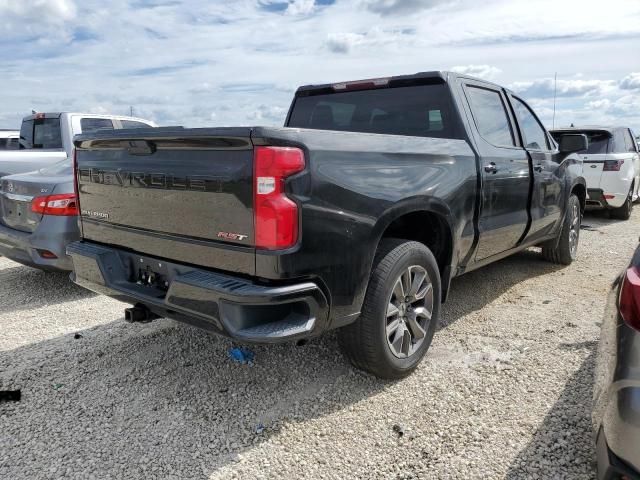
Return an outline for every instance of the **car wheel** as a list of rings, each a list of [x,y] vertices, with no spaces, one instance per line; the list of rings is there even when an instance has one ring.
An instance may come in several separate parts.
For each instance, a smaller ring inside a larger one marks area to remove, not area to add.
[[[421,243],[396,239],[383,239],[376,255],[361,314],[356,322],[339,330],[339,343],[347,358],[357,367],[381,378],[394,379],[405,377],[415,369],[426,353],[430,345],[438,322],[441,300],[441,283],[438,265],[431,251]]]
[[[624,203],[621,207],[612,209],[610,212],[612,217],[623,220],[628,220],[631,215],[633,207],[633,198],[632,200],[633,192],[633,186],[629,189],[629,193]]]
[[[545,259],[554,263],[566,265],[570,264],[576,259],[577,255],[579,240],[582,214],[578,197],[572,193],[567,203],[567,210],[559,238],[546,243],[542,247],[542,252]]]

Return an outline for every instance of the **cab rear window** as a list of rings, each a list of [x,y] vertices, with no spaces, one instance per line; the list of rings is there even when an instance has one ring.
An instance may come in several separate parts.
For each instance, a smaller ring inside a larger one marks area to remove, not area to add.
[[[18,143],[18,138],[10,137],[8,138],[0,138],[0,150],[14,150],[19,148]]]
[[[82,133],[91,133],[99,131],[110,130],[114,130],[113,122],[109,119],[101,118],[93,118],[89,117],[87,118],[82,118],[80,122],[81,129]]]
[[[32,119],[23,121],[21,126],[19,143],[21,149],[63,149],[60,122],[60,118],[43,118],[41,119]]]
[[[413,136],[447,138],[461,138],[461,129],[458,124],[458,119],[453,110],[450,94],[445,85],[426,85],[318,94],[296,98],[287,127],[302,128]]]

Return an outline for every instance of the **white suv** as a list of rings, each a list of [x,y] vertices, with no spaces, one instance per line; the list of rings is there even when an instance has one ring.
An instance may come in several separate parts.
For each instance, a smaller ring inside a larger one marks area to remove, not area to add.
[[[633,132],[628,127],[574,127],[565,129],[558,129],[550,132],[556,141],[565,133],[582,133],[588,137],[589,145],[587,151],[577,152],[583,161],[583,175],[587,184],[587,196],[586,207],[593,209],[609,209],[613,217],[625,220],[630,217],[633,203],[638,200],[638,193],[640,186],[640,156]]]

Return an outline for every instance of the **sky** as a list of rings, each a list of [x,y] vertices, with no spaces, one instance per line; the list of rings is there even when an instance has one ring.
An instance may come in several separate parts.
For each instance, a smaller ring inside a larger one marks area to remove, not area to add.
[[[531,104],[549,129],[554,125],[554,77],[557,73],[555,126],[594,124],[630,125],[640,135],[640,0],[480,0],[109,0],[0,0],[0,128],[19,127],[21,118],[33,110],[128,114],[133,106],[134,115],[154,120],[161,125],[208,126],[253,125],[282,125],[296,86],[451,69],[484,78],[511,88]]]

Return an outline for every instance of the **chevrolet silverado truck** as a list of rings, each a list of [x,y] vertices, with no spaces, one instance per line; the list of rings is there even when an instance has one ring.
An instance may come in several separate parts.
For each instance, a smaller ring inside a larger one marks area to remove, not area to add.
[[[40,112],[23,118],[19,134],[17,148],[5,150],[0,149],[0,177],[8,175],[30,172],[51,166],[66,159],[71,159],[73,147],[73,137],[77,134],[91,132],[102,128],[106,130],[155,126],[153,122],[133,117],[62,112],[52,113],[46,113]]]
[[[444,71],[298,88],[283,128],[269,127],[180,129],[176,128],[98,133],[76,137],[75,179],[79,203],[82,239],[68,246],[74,269],[72,279],[81,286],[134,305],[124,311],[126,321],[148,321],[161,315],[245,342],[303,341],[331,329],[338,329],[340,346],[354,365],[382,378],[400,378],[414,370],[429,348],[452,278],[533,246],[541,246],[544,258],[566,265],[575,260],[586,191],[580,160],[573,152],[587,148],[585,135],[565,135],[558,146],[529,106],[512,92],[488,82]]]

